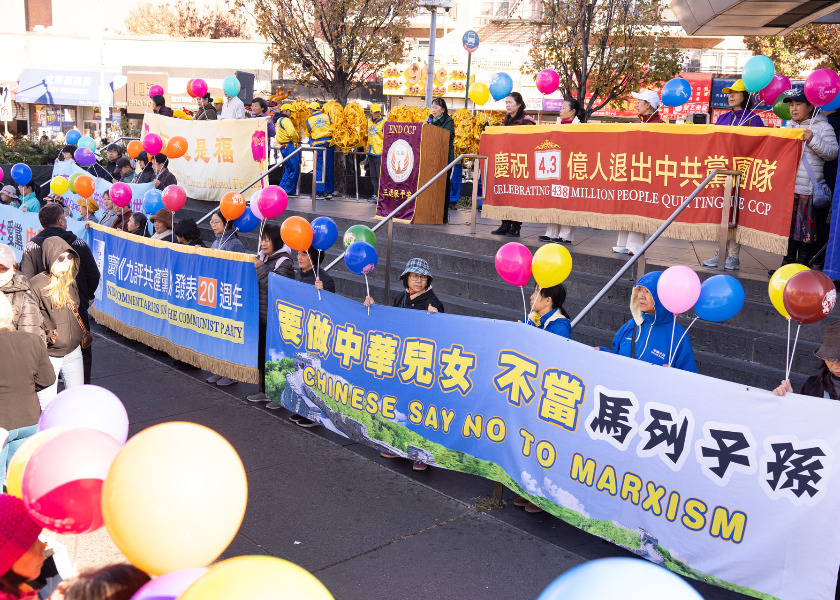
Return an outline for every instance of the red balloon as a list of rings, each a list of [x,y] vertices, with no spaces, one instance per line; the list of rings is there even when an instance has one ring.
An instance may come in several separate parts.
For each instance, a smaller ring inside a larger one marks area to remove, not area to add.
[[[175,185],[171,185],[166,187],[162,194],[162,200],[166,209],[173,212],[180,210],[184,206],[186,199],[186,192],[181,186]]]
[[[820,271],[809,270],[798,273],[789,279],[783,291],[783,303],[785,308],[795,322],[802,324],[808,324],[820,321],[831,312],[835,305],[836,299],[836,290],[832,280]]]

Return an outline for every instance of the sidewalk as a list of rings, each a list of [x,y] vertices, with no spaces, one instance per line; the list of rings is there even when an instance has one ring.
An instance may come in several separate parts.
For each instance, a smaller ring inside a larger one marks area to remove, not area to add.
[[[574,528],[547,514],[529,515],[513,506],[511,494],[506,491],[504,508],[479,513],[477,506],[491,497],[494,483],[480,478],[437,469],[414,473],[409,462],[384,459],[375,451],[319,428],[307,431],[290,423],[286,410],[270,411],[241,399],[256,388],[245,383],[223,388],[203,382],[208,373],[195,369],[175,370],[172,359],[95,325],[93,383],[111,389],[126,405],[133,434],[159,422],[182,420],[203,424],[216,430],[233,444],[243,461],[249,480],[248,508],[240,531],[222,558],[247,554],[268,554],[289,560],[313,572],[339,600],[404,599],[463,599],[486,598],[534,599],[558,575],[588,559],[629,555],[617,547]],[[90,535],[63,539],[73,557],[75,543],[80,568],[123,560],[103,529]],[[690,581],[706,599],[734,600],[745,597],[698,582]]]

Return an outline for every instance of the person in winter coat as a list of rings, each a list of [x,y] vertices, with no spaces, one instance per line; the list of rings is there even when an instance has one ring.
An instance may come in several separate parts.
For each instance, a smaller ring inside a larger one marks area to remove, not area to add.
[[[575,227],[554,223],[548,223],[545,234],[537,238],[541,241],[559,243],[573,243],[574,239]],[[560,110],[560,117],[557,122],[559,124],[577,124],[581,123],[580,117],[585,114],[578,100],[574,98],[568,98],[563,103]]]
[[[42,528],[29,514],[22,499],[6,494],[0,494],[0,547],[3,551],[0,555],[0,600],[38,600],[38,593],[27,583],[39,577],[45,560],[46,544],[38,539]]]
[[[297,251],[298,269],[296,273],[296,277],[299,281],[311,284],[320,290],[324,290],[335,293],[335,283],[331,276],[323,268],[325,257],[325,253],[314,248],[310,247],[308,251]]]
[[[520,92],[511,92],[505,99],[505,106],[506,114],[503,122],[503,126],[536,125],[535,119],[525,113],[526,106]],[[502,220],[501,226],[490,233],[494,235],[505,235],[509,237],[520,237],[521,222],[510,220]]]
[[[822,345],[813,352],[814,356],[821,361],[817,374],[808,378],[797,391],[799,394],[833,400],[840,400],[840,322],[834,322],[826,329]],[[773,391],[776,395],[783,396],[794,391],[789,380],[785,380]]]
[[[143,237],[151,237],[148,228],[148,220],[145,214],[141,212],[134,212],[129,219],[127,227],[127,232]]]
[[[95,215],[95,214],[99,209],[98,203],[92,198],[85,199],[81,198],[79,200],[79,212],[82,219],[90,222],[99,223]]]
[[[210,93],[206,93],[201,100],[202,105],[197,112],[194,120],[218,120],[218,113],[213,103],[213,99]]]
[[[683,338],[684,328],[678,323],[674,325],[674,316],[660,303],[656,289],[662,270],[648,273],[641,277],[633,288],[630,305],[633,318],[618,330],[610,347],[600,349],[644,361],[656,365],[668,365],[673,331],[673,339],[674,355],[670,363],[671,367],[697,373],[697,369],[690,340],[687,335]]]
[[[199,227],[194,219],[185,219],[178,222],[175,226],[174,231],[176,239],[179,244],[205,248],[206,246],[202,239]]]
[[[454,121],[448,113],[447,105],[443,98],[436,98],[432,101],[431,108],[431,113],[426,122],[449,131],[447,165],[454,160]],[[449,223],[449,201],[451,181],[451,170],[446,173],[445,193],[443,201],[443,223]]]
[[[159,153],[152,159],[152,169],[154,173],[154,178],[153,182],[156,188],[163,192],[169,185],[177,185],[177,178],[168,169],[168,159],[165,154]]]
[[[215,235],[215,239],[211,246],[212,249],[216,249],[242,253],[246,252],[244,246],[238,237],[233,221],[229,221],[218,211],[213,214],[210,220],[211,229]]]
[[[158,211],[149,220],[152,224],[155,232],[150,238],[155,240],[172,241],[173,237],[172,224],[172,213],[168,210],[163,208]]]
[[[129,222],[133,214],[130,205],[128,205],[121,207],[114,207],[117,213],[117,217],[112,224],[111,227],[118,230],[128,232],[128,228]]]
[[[14,251],[8,245],[0,244],[0,291],[10,303],[12,310],[12,325],[17,330],[37,335],[45,345],[46,341],[39,308],[34,297],[31,293],[29,283],[26,277],[16,272]]]
[[[173,117],[173,109],[165,105],[165,100],[164,96],[160,95],[156,95],[152,97],[154,105],[153,112],[162,116]]]
[[[10,206],[14,208],[20,208],[21,203],[18,197],[18,194],[14,187],[10,185],[5,185],[0,190],[0,204]]]
[[[32,183],[31,182],[27,184],[18,186],[21,204],[20,210],[26,212],[31,212],[35,213],[39,212],[41,208],[41,204],[34,190]]]
[[[530,299],[532,310],[528,319],[527,324],[566,338],[571,338],[571,324],[563,305],[566,297],[566,289],[562,283],[548,288],[536,288]]]
[[[279,409],[280,405],[273,402],[265,395],[265,354],[268,302],[269,273],[274,273],[283,277],[294,279],[294,267],[291,257],[291,249],[283,242],[279,226],[273,223],[267,223],[263,229],[260,241],[260,250],[257,255],[255,262],[259,291],[259,326],[258,349],[259,387],[258,393],[246,397],[250,402],[268,402],[268,408]],[[221,378],[215,382],[219,385],[225,385],[221,381],[228,378]],[[211,382],[212,377],[206,381]]]
[[[813,184],[805,164],[806,160],[813,174],[814,180],[818,182],[823,179],[824,162],[838,157],[838,142],[832,127],[822,113],[815,114],[816,108],[808,102],[804,92],[797,95],[783,100],[790,103],[791,120],[787,122],[786,127],[803,129],[804,149],[799,165],[794,188],[793,211],[787,252],[781,264],[798,263],[807,264],[814,255],[817,227],[812,202]]]
[[[57,379],[59,372],[63,373],[65,388],[84,384],[84,372],[81,343],[87,328],[83,326],[79,312],[80,294],[75,281],[80,261],[78,253],[60,237],[55,236],[44,240],[42,255],[44,270],[29,281],[33,294],[37,300],[47,335],[48,353]],[[53,384],[39,393],[39,400],[43,410],[57,394],[57,384]]]
[[[131,182],[135,184],[150,183],[155,180],[155,171],[146,151],[140,151],[136,160],[136,171],[133,176]]]
[[[106,154],[107,162],[104,168],[107,170],[113,181],[120,181],[121,177],[117,163],[122,156],[122,148],[119,144],[112,143],[106,147]]]
[[[108,227],[112,227],[119,215],[117,211],[117,208],[110,199],[110,195],[108,191],[105,191],[103,195],[103,206],[106,212],[101,216],[99,224]]]

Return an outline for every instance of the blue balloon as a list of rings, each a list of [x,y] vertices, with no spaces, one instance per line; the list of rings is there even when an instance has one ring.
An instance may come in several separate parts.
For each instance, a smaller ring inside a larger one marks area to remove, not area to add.
[[[622,557],[595,560],[580,565],[566,572],[559,577],[544,590],[537,600],[583,600],[621,598],[625,600],[637,600],[645,598],[666,598],[670,600],[703,600],[702,596],[677,575],[662,567],[640,559]]]
[[[92,137],[88,136],[83,136],[78,139],[78,141],[76,145],[80,148],[86,148],[92,152],[96,151],[96,142]]]
[[[745,293],[743,287],[738,280],[728,275],[721,274],[710,277],[702,283],[700,295],[694,307],[696,316],[706,321],[715,322],[721,322],[731,319],[741,310],[745,301]]]
[[[503,99],[511,93],[513,89],[513,80],[507,73],[501,72],[500,73],[496,73],[492,76],[488,87],[491,95],[496,101]]]
[[[345,252],[344,260],[347,267],[350,271],[358,275],[366,275],[372,272],[377,265],[378,257],[377,251],[369,242],[357,241],[349,245]]]
[[[827,112],[836,110],[840,109],[840,94],[838,94],[832,101],[825,105],[819,108],[823,112]]]
[[[229,76],[224,79],[223,84],[223,89],[226,95],[232,98],[238,95],[241,89],[241,85],[238,79],[234,76]]]
[[[143,195],[143,212],[149,216],[153,216],[160,210],[165,208],[162,198],[162,192],[157,189],[150,189]]]
[[[66,144],[71,145],[77,145],[82,136],[82,135],[77,129],[69,130],[65,136],[65,140]]]
[[[311,224],[313,231],[313,237],[312,246],[317,250],[326,251],[334,245],[338,237],[338,229],[336,223],[329,217],[322,216],[315,219]]]
[[[742,79],[748,92],[753,93],[760,91],[771,82],[775,73],[775,67],[772,60],[768,57],[763,55],[759,55],[751,57],[745,64],[742,76]]]
[[[233,221],[234,225],[240,232],[247,233],[251,232],[259,226],[260,220],[251,210],[250,206],[246,206],[245,212],[238,218]]]
[[[691,86],[687,80],[677,77],[667,82],[663,87],[661,93],[662,102],[665,106],[672,107],[678,107],[683,105],[690,99],[692,92]]]
[[[74,158],[76,163],[80,166],[84,167],[89,166],[96,162],[96,157],[94,153],[87,148],[80,148],[82,147],[76,149],[74,153]]]
[[[14,182],[20,185],[25,185],[31,182],[32,178],[32,172],[30,167],[23,163],[17,163],[11,167],[11,176]]]

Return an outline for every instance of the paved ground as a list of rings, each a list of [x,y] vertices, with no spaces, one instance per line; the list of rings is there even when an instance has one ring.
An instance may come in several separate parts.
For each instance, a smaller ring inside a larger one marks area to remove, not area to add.
[[[406,461],[388,461],[373,450],[322,430],[304,430],[289,423],[286,410],[270,411],[240,399],[256,388],[242,383],[224,389],[204,382],[207,372],[175,369],[171,359],[95,325],[94,383],[115,391],[127,407],[133,434],[156,423],[183,419],[211,427],[231,441],[243,460],[249,479],[249,504],[241,530],[223,556],[269,554],[290,560],[313,572],[340,600],[401,599],[463,599],[486,598],[533,599],[557,576],[583,561],[609,556],[626,556],[622,550],[545,514],[529,515],[511,505],[509,493],[504,508],[478,513],[476,506],[492,494],[492,482],[435,468],[416,474]],[[81,567],[104,564],[122,559],[104,530],[64,542]],[[744,597],[697,582],[692,582],[706,599],[732,600]]]

